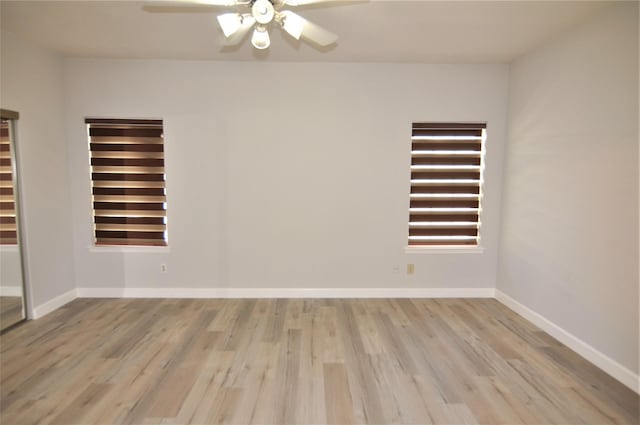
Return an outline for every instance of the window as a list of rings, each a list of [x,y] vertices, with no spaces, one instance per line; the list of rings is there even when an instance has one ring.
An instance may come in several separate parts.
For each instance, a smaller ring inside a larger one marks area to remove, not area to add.
[[[458,246],[479,246],[479,239],[484,147],[486,138],[486,124],[456,123],[414,123],[412,130],[411,169],[411,180],[408,243],[410,247]]]
[[[95,245],[167,246],[166,206],[163,130],[163,120],[97,119],[86,119],[89,136]]]
[[[0,121],[0,245],[17,245],[17,227],[15,203],[15,196],[13,180],[13,159],[11,150],[10,133],[10,121],[4,119]]]

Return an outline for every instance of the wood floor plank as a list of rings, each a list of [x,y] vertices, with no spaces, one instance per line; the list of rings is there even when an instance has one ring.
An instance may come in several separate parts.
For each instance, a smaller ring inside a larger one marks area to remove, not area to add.
[[[28,322],[0,336],[0,424],[68,425],[147,424],[167,425],[232,423],[237,424],[544,424],[639,424],[639,396],[495,300],[478,299],[270,300],[226,300],[78,299],[40,320]]]
[[[0,296],[0,330],[7,328],[24,319],[22,296]]]
[[[235,357],[235,353],[230,351],[213,351],[209,356],[205,365],[201,371],[197,381],[183,404],[177,418],[181,424],[205,424],[214,405],[213,402],[217,399],[217,395],[221,392],[223,383],[227,377],[227,373],[233,362]]]
[[[80,415],[85,418],[89,418],[91,411],[99,401],[103,398],[105,394],[111,390],[113,386],[109,384],[91,384],[81,393],[74,399],[57,415],[49,422],[44,422],[50,425],[64,425],[74,423]]]
[[[367,423],[385,423],[385,418],[379,394],[379,384],[371,370],[369,357],[365,350],[355,314],[351,304],[344,304],[337,309],[337,316],[339,321],[345,325],[340,328],[340,334],[344,350],[346,363],[354,366],[347,369],[349,379],[352,384],[350,389],[355,410],[355,416],[358,422]]]
[[[331,424],[354,424],[355,420],[352,397],[351,396],[347,374],[343,364],[339,363],[324,363],[324,370],[325,392],[325,403],[327,411],[327,421]]]

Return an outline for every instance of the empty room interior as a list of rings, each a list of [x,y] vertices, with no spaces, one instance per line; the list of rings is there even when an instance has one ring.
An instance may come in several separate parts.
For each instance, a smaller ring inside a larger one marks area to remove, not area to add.
[[[1,1],[0,6],[0,423],[8,425],[165,424],[640,424],[639,213],[639,3],[635,1],[349,1],[309,0]]]

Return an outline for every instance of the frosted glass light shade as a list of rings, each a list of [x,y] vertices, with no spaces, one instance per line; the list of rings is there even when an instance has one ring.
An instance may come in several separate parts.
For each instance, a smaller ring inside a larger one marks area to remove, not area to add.
[[[255,48],[260,50],[267,49],[270,45],[270,38],[268,32],[266,28],[262,26],[256,26],[252,38],[252,43]]]
[[[223,32],[225,37],[229,37],[235,33],[239,30],[242,24],[243,19],[241,15],[237,13],[226,13],[218,16],[217,19]]]

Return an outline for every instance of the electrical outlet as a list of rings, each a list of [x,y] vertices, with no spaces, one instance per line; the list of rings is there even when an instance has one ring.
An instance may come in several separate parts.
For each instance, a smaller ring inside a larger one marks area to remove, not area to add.
[[[413,263],[409,263],[406,268],[408,276],[409,275],[413,275],[415,272],[415,265]]]
[[[162,273],[166,273],[167,271],[167,265],[165,264],[161,264],[160,266],[160,270]]]

